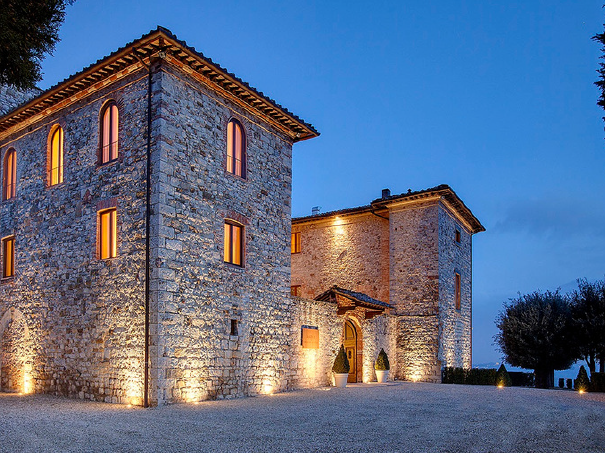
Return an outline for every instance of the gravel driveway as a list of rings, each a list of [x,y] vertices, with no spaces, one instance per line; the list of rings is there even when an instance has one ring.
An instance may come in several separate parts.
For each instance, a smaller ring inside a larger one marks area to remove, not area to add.
[[[356,384],[345,389],[332,388],[305,390],[269,396],[168,406],[150,409],[87,402],[41,395],[22,396],[0,393],[0,452],[178,452],[201,451],[232,452],[293,451],[310,452],[366,452],[605,452],[605,394],[579,394],[571,391],[407,383],[373,384]]]

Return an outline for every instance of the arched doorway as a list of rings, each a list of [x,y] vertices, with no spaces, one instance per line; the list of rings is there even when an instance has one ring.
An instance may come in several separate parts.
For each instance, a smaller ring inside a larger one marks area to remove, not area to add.
[[[31,371],[32,367],[31,360],[31,351],[29,337],[29,330],[25,321],[21,313],[15,309],[11,309],[5,313],[0,322],[0,392],[8,392],[29,393],[33,390],[32,386]]]
[[[361,359],[360,334],[357,327],[350,319],[344,322],[344,329],[343,333],[344,339],[343,343],[350,365],[350,369],[347,382],[352,383],[358,382],[360,380],[361,370]]]

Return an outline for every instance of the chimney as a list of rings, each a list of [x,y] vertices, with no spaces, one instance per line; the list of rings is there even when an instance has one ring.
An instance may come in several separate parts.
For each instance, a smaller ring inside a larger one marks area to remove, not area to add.
[[[321,207],[319,206],[314,206],[316,207],[312,207],[312,215],[318,215],[320,213],[321,209]]]
[[[386,188],[387,189],[382,189],[382,199],[386,199],[390,197],[391,195],[390,189]]]

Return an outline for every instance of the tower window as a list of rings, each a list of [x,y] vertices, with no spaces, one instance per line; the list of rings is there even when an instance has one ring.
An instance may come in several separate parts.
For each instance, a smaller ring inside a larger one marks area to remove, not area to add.
[[[64,150],[63,131],[61,127],[57,127],[51,134],[49,159],[48,160],[48,184],[52,186],[63,182],[63,160]]]
[[[102,112],[101,127],[101,146],[99,163],[104,164],[116,160],[118,157],[118,133],[119,117],[118,108],[115,102],[109,102],[104,108]]]
[[[224,262],[239,266],[243,266],[244,244],[244,227],[231,221],[225,221],[224,228]]]
[[[4,161],[3,184],[3,199],[6,200],[16,197],[16,171],[17,167],[16,162],[16,151],[12,148],[7,151]]]
[[[456,273],[455,274],[455,306],[457,310],[461,310],[461,279],[460,274]]]
[[[239,121],[233,119],[229,121],[227,128],[227,171],[244,179],[246,178],[246,139],[243,127]]]
[[[291,253],[293,254],[302,252],[301,251],[301,234],[300,232],[296,232],[291,234]]]
[[[14,246],[15,240],[14,235],[6,238],[2,239],[3,266],[2,278],[14,277]]]
[[[117,257],[117,209],[108,209],[100,212],[98,218],[99,226],[98,247],[100,259],[107,259]]]

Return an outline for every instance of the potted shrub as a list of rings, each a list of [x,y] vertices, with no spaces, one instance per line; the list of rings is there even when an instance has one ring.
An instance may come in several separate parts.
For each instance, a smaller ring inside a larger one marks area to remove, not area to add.
[[[375,369],[378,383],[384,383],[387,381],[390,368],[388,357],[384,350],[385,349],[381,349],[377,359],[375,363]]]
[[[335,386],[342,388],[346,387],[348,376],[350,369],[350,365],[343,345],[341,344],[340,348],[333,365],[332,369],[334,377]]]

